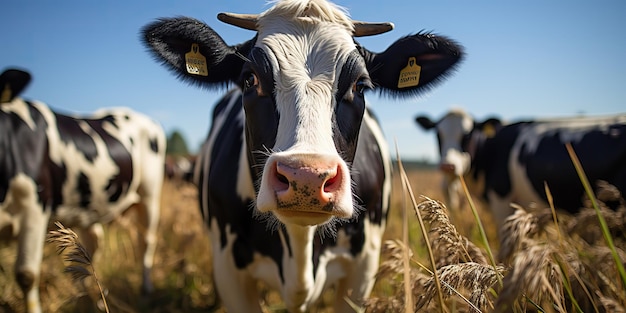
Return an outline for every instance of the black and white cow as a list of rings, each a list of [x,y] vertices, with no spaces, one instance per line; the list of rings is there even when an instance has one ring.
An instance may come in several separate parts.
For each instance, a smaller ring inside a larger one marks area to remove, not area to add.
[[[42,102],[24,100],[18,96],[30,80],[30,75],[24,71],[11,69],[0,75],[0,220],[0,232],[18,240],[18,251],[15,266],[16,279],[24,294],[27,312],[41,312],[38,288],[41,263],[46,232],[50,220],[62,222],[66,226],[79,228],[81,240],[92,254],[96,250],[102,230],[101,223],[109,222],[134,204],[138,204],[139,227],[144,233],[140,245],[143,261],[143,291],[148,292],[152,289],[150,275],[156,244],[156,233],[160,212],[160,198],[163,176],[166,138],[161,127],[145,116],[124,108],[99,111],[86,119],[56,113]]]
[[[257,282],[262,281],[279,291],[289,312],[307,311],[327,286],[336,286],[335,311],[342,312],[351,310],[344,296],[359,304],[370,294],[379,262],[379,253],[389,205],[391,166],[386,144],[379,125],[365,105],[364,92],[377,87],[381,92],[401,98],[414,95],[440,81],[461,58],[461,48],[448,39],[430,34],[417,34],[401,38],[382,53],[370,52],[356,42],[353,37],[378,34],[392,29],[392,23],[370,24],[350,20],[342,9],[324,0],[288,0],[276,2],[273,7],[259,15],[221,14],[217,17],[226,23],[256,31],[254,38],[239,45],[228,46],[216,32],[200,21],[185,17],[159,19],[143,29],[144,41],[156,58],[181,79],[204,87],[219,87],[234,82],[239,88],[230,91],[215,107],[210,131],[197,162],[197,178],[201,208],[210,230],[213,253],[214,276],[218,292],[229,312],[261,312]]]
[[[591,183],[602,180],[614,185],[623,195],[626,191],[626,114],[602,117],[579,117],[525,121],[504,125],[499,119],[491,118],[479,123],[463,110],[457,109],[450,111],[437,122],[420,115],[415,121],[425,130],[436,129],[441,156],[440,168],[448,174],[445,191],[450,193],[449,198],[455,198],[459,195],[454,177],[463,176],[471,192],[485,199],[492,211],[499,227],[513,211],[512,202],[527,208],[532,203],[548,207],[544,184],[546,182],[553,197],[555,207],[571,212],[580,211],[585,193],[565,146],[570,143],[578,157]]]

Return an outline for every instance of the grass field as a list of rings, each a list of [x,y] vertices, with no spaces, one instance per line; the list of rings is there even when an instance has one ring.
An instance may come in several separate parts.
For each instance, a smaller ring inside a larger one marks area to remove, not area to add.
[[[511,312],[534,311],[538,309],[549,312],[591,311],[606,312],[623,310],[626,303],[623,281],[594,224],[593,214],[584,215],[585,220],[563,217],[563,224],[558,228],[551,224],[551,215],[543,213],[526,218],[525,223],[514,224],[514,231],[506,236],[511,247],[500,249],[490,215],[478,205],[477,211],[484,226],[489,247],[495,254],[500,253],[507,265],[496,268],[488,264],[487,247],[468,204],[459,212],[446,213],[430,202],[421,207],[436,212],[424,217],[428,222],[429,240],[433,248],[439,275],[433,276],[427,269],[432,267],[416,214],[402,187],[399,175],[395,175],[393,200],[385,240],[393,240],[384,252],[381,276],[375,287],[367,311],[376,312],[403,311],[405,302],[416,303],[425,312],[468,312],[472,310],[463,297],[476,302],[475,310],[490,312],[503,308],[502,300]],[[211,281],[211,256],[209,243],[197,206],[195,189],[192,185],[165,182],[162,200],[162,214],[153,277],[156,291],[145,299],[138,294],[141,279],[140,258],[133,250],[138,233],[133,227],[132,211],[105,227],[105,241],[94,263],[96,273],[103,287],[110,312],[221,312]],[[87,293],[82,294],[68,275],[63,273],[64,265],[54,246],[46,244],[40,288],[43,309],[47,312],[75,312],[91,299],[99,299],[99,291],[91,279],[86,279]],[[13,277],[15,243],[0,245],[0,312],[23,312],[21,295]],[[423,195],[436,200],[443,199],[439,188],[441,177],[436,170],[425,168],[409,168],[406,173],[415,196]],[[624,261],[624,209],[607,217],[619,258]],[[282,303],[275,292],[267,291],[261,296],[268,312],[283,312]],[[403,211],[406,207],[409,237],[408,249],[402,249]],[[324,295],[323,301],[313,308],[312,312],[330,312],[328,305],[333,291]],[[591,237],[581,240],[577,230]],[[412,253],[410,260],[403,257],[404,253]],[[409,269],[402,266],[403,261],[410,265]],[[444,286],[434,283],[443,280]],[[451,256],[460,256],[450,262]],[[523,225],[529,228],[521,232]]]

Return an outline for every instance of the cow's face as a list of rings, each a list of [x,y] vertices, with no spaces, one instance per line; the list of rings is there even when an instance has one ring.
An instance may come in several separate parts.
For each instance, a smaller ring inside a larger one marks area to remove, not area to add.
[[[464,111],[458,110],[454,110],[449,112],[437,122],[431,121],[428,117],[422,116],[416,118],[416,122],[425,130],[434,129],[437,135],[440,155],[440,160],[439,167],[442,172],[451,178],[460,176],[468,172],[471,164],[471,156],[469,152],[470,135],[474,127],[474,121],[472,117]]]
[[[486,139],[493,138],[502,127],[502,122],[499,118],[493,117],[488,118],[481,122],[475,121],[471,115],[460,109],[452,109],[437,122],[431,121],[427,116],[420,116],[416,117],[417,124],[425,130],[435,129],[437,136],[440,154],[440,170],[452,178],[469,173]]]
[[[258,36],[249,61],[244,65],[243,74],[244,107],[246,112],[246,125],[249,130],[247,138],[255,164],[264,164],[258,191],[257,208],[260,212],[273,211],[281,221],[302,224],[316,224],[328,221],[332,215],[347,219],[353,215],[352,197],[348,164],[352,161],[365,104],[363,93],[371,84],[363,58],[358,52],[352,36],[352,23],[339,13],[342,23],[335,23],[323,20],[330,17],[319,15],[320,21],[316,22],[302,18],[286,19],[283,14],[277,15],[274,8],[258,18]],[[270,133],[269,140],[257,139],[254,133]],[[273,118],[258,113],[259,108],[275,114]]]
[[[301,1],[280,1],[272,8],[258,16],[220,15],[220,19],[232,24],[257,31],[256,37],[245,43],[232,47],[227,46],[215,32],[200,22],[187,18],[163,19],[144,28],[145,41],[156,57],[185,79],[208,85],[222,84],[229,81],[235,82],[243,91],[247,153],[257,184],[256,209],[261,212],[272,212],[281,222],[305,225],[325,223],[333,217],[350,218],[355,214],[351,189],[350,164],[354,158],[358,135],[365,108],[364,92],[375,87],[396,97],[413,95],[435,83],[457,63],[461,56],[460,48],[449,40],[429,34],[419,34],[402,38],[380,54],[370,52],[358,45],[352,37],[362,34],[370,35],[391,29],[391,24],[378,25],[383,30],[363,31],[363,23],[353,23],[342,10],[327,2],[314,0],[308,3]]]

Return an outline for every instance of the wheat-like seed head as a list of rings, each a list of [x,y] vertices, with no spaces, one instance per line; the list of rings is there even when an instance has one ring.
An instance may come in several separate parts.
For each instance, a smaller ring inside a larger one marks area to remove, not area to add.
[[[474,262],[482,264],[488,264],[484,252],[468,239],[464,236],[460,234],[450,220],[445,205],[439,201],[433,200],[425,196],[421,196],[424,200],[417,207],[423,214],[424,221],[429,223],[430,227],[430,232],[431,244],[435,258],[437,262],[437,268],[448,265],[463,262]]]
[[[56,230],[51,230],[48,234],[47,242],[56,244],[57,248],[57,253],[61,254],[65,252],[64,261],[70,264],[64,268],[64,272],[70,275],[74,281],[81,282],[81,284],[86,277],[93,277],[98,287],[105,311],[108,313],[109,311],[102,287],[94,270],[92,262],[92,257],[78,239],[78,235],[72,230],[66,227],[57,221],[55,224],[58,229]]]
[[[64,271],[69,274],[75,280],[81,280],[92,275],[92,272],[84,266],[91,266],[92,262],[92,259],[90,255],[83,245],[78,240],[78,235],[73,230],[64,227],[58,220],[55,224],[58,228],[58,230],[51,230],[48,235],[47,242],[56,244],[57,248],[57,253],[61,254],[65,252],[64,261],[73,264],[66,267]]]
[[[456,264],[448,265],[438,269],[442,284],[443,289],[447,297],[457,295],[462,291],[468,291],[470,296],[465,299],[471,303],[470,311],[473,312],[485,311],[493,307],[490,291],[498,282],[497,275],[503,275],[507,270],[501,266],[497,267],[498,274],[491,265],[472,262]],[[433,279],[431,278],[425,284],[425,293],[420,296],[416,305],[416,310],[420,310],[434,297],[437,290]]]

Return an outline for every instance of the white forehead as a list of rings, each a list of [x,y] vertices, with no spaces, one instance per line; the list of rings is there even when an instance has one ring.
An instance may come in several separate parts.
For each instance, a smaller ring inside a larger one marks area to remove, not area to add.
[[[314,23],[326,22],[343,26],[349,33],[353,33],[354,27],[345,9],[327,1],[323,0],[286,0],[284,1],[275,1],[273,7],[259,15],[257,29],[261,32],[266,31],[268,27],[275,26],[279,27],[282,25],[271,25],[282,21],[299,21],[303,23],[309,22]]]
[[[256,47],[263,49],[272,66],[274,81],[274,95],[276,102],[276,108],[280,117],[274,150],[283,150],[291,147],[331,151],[335,149],[333,138],[333,120],[332,116],[339,73],[350,55],[356,48],[353,38],[353,24],[345,12],[339,7],[323,0],[288,0],[275,3],[274,7],[263,13],[258,17]]]
[[[469,133],[472,129],[474,125],[474,121],[472,117],[466,112],[457,108],[456,110],[452,110],[443,117],[437,124],[437,130],[442,139],[460,140],[462,135]]]
[[[331,3],[321,0],[307,1],[303,0],[287,1],[276,2],[275,6],[260,15],[257,23],[258,35],[256,46],[264,49],[274,67],[275,77],[280,77],[276,82],[278,88],[282,84],[286,84],[285,88],[291,89],[293,83],[303,83],[312,79],[330,83],[334,81],[338,66],[342,64],[348,54],[355,49],[355,44],[352,38],[353,24],[343,9]]]

